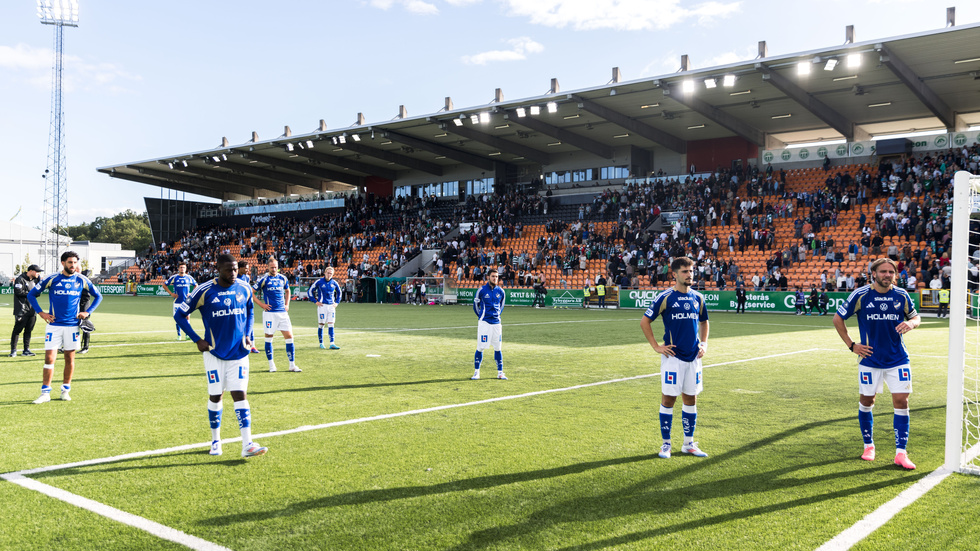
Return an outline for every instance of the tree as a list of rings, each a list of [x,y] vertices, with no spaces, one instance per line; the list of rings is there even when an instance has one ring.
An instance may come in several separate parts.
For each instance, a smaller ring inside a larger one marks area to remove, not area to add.
[[[69,234],[74,240],[119,243],[126,249],[132,249],[139,252],[149,248],[152,243],[152,234],[146,212],[138,213],[128,209],[109,218],[101,217],[90,223],[84,223],[68,228]]]

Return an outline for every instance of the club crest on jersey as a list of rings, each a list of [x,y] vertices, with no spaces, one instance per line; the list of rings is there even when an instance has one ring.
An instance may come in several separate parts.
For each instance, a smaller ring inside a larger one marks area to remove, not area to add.
[[[887,311],[887,307],[888,307],[887,303],[881,303],[880,305],[880,309],[883,311]]]
[[[690,310],[691,306],[690,303],[686,302],[683,302],[685,310]]]
[[[236,294],[236,297],[239,302],[245,301],[244,300],[244,296],[241,294]]]
[[[899,310],[901,306],[901,304],[897,302],[893,303],[893,305],[896,310]]]

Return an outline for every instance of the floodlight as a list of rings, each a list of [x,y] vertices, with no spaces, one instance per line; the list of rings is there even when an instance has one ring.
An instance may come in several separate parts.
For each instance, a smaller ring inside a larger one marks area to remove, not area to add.
[[[546,106],[549,113],[556,113],[558,109],[557,103],[552,101],[547,103]]]
[[[186,160],[184,160],[182,161],[183,167],[188,167],[188,164]]]
[[[824,70],[828,71],[832,71],[836,67],[839,62],[837,59],[828,59],[824,67]]]
[[[294,147],[292,143],[286,143],[285,146],[286,151],[291,152],[294,150]]]
[[[516,109],[516,113],[519,118],[523,118],[527,115],[526,110],[524,107],[519,107]]]
[[[77,0],[37,0],[37,14],[43,24],[59,25],[66,26],[78,26],[78,4]]]
[[[361,141],[359,134],[354,134],[351,136],[353,141],[357,142]]]
[[[222,154],[221,156],[223,161],[227,161],[227,157],[226,154]]]
[[[463,121],[462,118],[454,118],[453,121],[454,125],[458,127],[463,125]],[[463,117],[462,114],[461,117]]]
[[[218,163],[222,160],[217,156],[212,156],[212,160],[216,163]]]
[[[479,118],[480,122],[485,124],[490,122],[490,114],[487,112],[482,112],[484,113],[480,113]]]
[[[808,61],[798,62],[797,69],[797,74],[801,76],[808,75],[810,72],[810,67],[811,63]]]
[[[695,88],[694,80],[684,80],[682,83],[682,91],[685,93],[693,93]]]
[[[312,140],[307,140],[306,142],[307,148],[312,149],[314,148],[314,144]]]
[[[474,114],[470,116],[470,120],[471,124],[475,125],[479,123],[480,122],[480,118],[478,114]]]
[[[847,57],[847,68],[855,68],[861,66],[861,55],[856,53],[854,54],[849,54]]]
[[[717,80],[714,78],[709,78],[704,80],[704,85],[705,83],[706,88],[711,89],[715,88],[717,85]]]
[[[346,142],[346,134],[341,134],[338,138],[338,142],[341,144],[345,144]]]
[[[529,114],[533,116],[536,116],[540,114],[540,106],[535,105],[531,105],[529,109]]]
[[[728,74],[723,77],[723,86],[728,87],[733,87],[736,82],[736,76],[733,74]]]

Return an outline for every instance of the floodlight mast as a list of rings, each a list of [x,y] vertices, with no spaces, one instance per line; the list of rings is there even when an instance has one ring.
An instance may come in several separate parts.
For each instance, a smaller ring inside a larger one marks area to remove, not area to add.
[[[40,260],[42,267],[49,273],[60,270],[58,261],[60,238],[67,230],[67,186],[65,156],[64,125],[64,113],[62,100],[63,50],[63,31],[65,26],[78,27],[78,0],[37,0],[37,14],[42,24],[54,26],[54,49],[55,55],[52,78],[52,95],[47,166],[44,176],[45,182],[44,210],[42,228],[43,247]]]

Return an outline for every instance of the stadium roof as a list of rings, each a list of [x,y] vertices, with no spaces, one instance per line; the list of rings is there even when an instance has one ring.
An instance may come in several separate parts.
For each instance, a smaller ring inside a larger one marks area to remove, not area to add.
[[[692,141],[737,136],[762,148],[775,149],[798,143],[832,140],[860,141],[887,134],[932,130],[963,130],[980,122],[980,23],[911,35],[831,47],[770,58],[760,42],[760,57],[754,60],[623,82],[614,68],[612,82],[599,87],[563,92],[554,79],[550,94],[504,102],[500,91],[493,103],[456,110],[448,97],[443,111],[418,117],[401,116],[394,120],[327,131],[321,122],[321,131],[278,138],[222,147],[97,169],[113,177],[216,198],[271,197],[315,191],[342,190],[362,185],[369,176],[396,182],[407,175],[427,174],[436,183],[457,164],[488,172],[510,165],[526,168],[546,167],[581,151],[599,158],[612,158],[614,148],[626,145],[671,154],[684,154]]]

